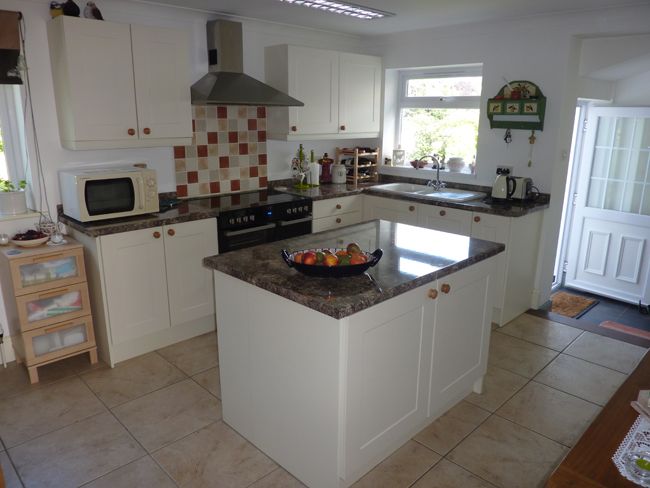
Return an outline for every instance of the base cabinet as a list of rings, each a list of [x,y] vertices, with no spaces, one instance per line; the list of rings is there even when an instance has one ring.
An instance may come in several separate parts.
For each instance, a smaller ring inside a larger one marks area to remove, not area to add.
[[[491,314],[490,277],[494,270],[495,258],[490,258],[431,283],[417,288],[348,317],[338,320],[219,272],[215,272],[215,293],[217,310],[221,381],[224,420],[305,484],[314,488],[349,486],[419,431],[472,391],[479,391],[487,366]],[[282,314],[282,320],[268,321],[269,314]]]
[[[407,224],[412,225],[418,225],[418,215],[417,213],[418,205],[412,202],[401,200],[364,195],[364,220],[369,220],[378,219]]]
[[[362,211],[362,195],[353,195],[344,197],[331,199],[319,200],[313,202],[313,213],[312,232],[319,232],[349,225],[361,222],[363,218]]]
[[[196,335],[214,330],[215,324],[212,273],[202,266],[202,257],[218,254],[216,219],[206,219],[109,235],[93,238],[77,233],[77,238],[84,241],[90,266],[88,270],[93,306],[96,311],[97,332],[100,356],[110,365]]]

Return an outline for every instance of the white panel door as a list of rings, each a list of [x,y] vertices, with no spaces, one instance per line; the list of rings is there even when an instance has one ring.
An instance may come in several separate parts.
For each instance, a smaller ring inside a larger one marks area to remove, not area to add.
[[[305,107],[290,107],[290,125],[295,126],[296,130],[291,134],[317,134],[338,133],[339,111],[338,107],[339,95],[339,52],[289,46],[289,92],[291,96],[304,103]]]
[[[71,95],[69,103],[73,105],[72,112],[75,135],[77,141],[131,140],[137,137],[137,122],[130,29],[130,25],[110,22],[90,22],[85,19],[65,18],[65,44],[69,73],[68,82]],[[134,130],[133,137],[128,134],[129,128]]]
[[[161,226],[153,228],[102,236],[100,240],[101,245],[105,291],[111,327],[111,344],[119,344],[143,337],[151,333],[166,329],[170,327],[164,249]]]
[[[167,28],[132,25],[131,32],[133,55],[133,66],[137,99],[137,111],[139,126],[139,138],[146,139],[192,137],[192,124],[190,90],[189,42],[187,32],[180,30]]]
[[[417,212],[417,205],[412,202],[379,197],[370,196],[364,198],[364,220],[380,219],[404,224],[417,225],[418,221]]]
[[[502,253],[498,254],[496,258],[497,265],[492,282],[495,304],[498,308],[502,307],[505,297],[506,277],[508,273],[508,254],[510,245],[516,245],[516,236],[510,236],[511,222],[511,218],[482,213],[474,212],[472,218],[472,222],[471,237],[506,244],[506,250]],[[494,317],[500,317],[500,313]],[[501,323],[500,319],[495,321]]]
[[[441,207],[433,205],[420,205],[418,209],[418,225],[430,229],[469,236],[471,232],[472,224],[472,212],[463,210]]]
[[[380,128],[381,67],[381,58],[370,56],[346,53],[340,53],[340,76],[339,131],[344,132],[355,133],[378,132]]]
[[[632,303],[650,303],[650,255],[648,251],[650,236],[650,108],[598,108],[589,110],[589,120],[583,152],[578,173],[578,187],[570,230],[565,285]]]
[[[213,274],[211,270],[203,266],[202,261],[204,257],[216,255],[218,251],[216,218],[163,226],[170,314],[172,326],[181,324],[214,314]]]

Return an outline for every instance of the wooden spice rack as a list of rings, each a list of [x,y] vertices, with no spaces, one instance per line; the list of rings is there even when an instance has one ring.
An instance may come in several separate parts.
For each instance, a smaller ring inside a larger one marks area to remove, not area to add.
[[[335,153],[336,157],[335,162],[340,164],[342,159],[352,157],[352,165],[345,165],[348,169],[352,168],[352,173],[347,175],[347,182],[355,184],[366,182],[378,182],[378,166],[381,159],[381,152],[379,147],[375,148],[371,153],[357,148],[337,148]],[[358,161],[361,158],[374,158],[374,162],[371,163]],[[367,171],[360,172],[359,169],[367,169]]]

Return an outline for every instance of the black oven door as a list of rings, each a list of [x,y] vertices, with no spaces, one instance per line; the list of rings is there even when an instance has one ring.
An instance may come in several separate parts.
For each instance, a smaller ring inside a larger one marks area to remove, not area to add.
[[[275,240],[280,240],[312,233],[312,216],[291,220],[279,220],[276,231]]]
[[[218,238],[219,250],[219,254],[253,246],[269,242],[273,240],[275,226],[274,222],[269,224],[237,230],[219,230]]]

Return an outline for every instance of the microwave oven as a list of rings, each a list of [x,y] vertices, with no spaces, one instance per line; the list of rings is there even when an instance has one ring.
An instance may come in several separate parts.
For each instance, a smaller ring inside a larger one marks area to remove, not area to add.
[[[79,221],[86,222],[140,215],[159,211],[159,202],[155,170],[133,166],[126,167],[80,168],[59,171],[59,180],[63,210],[64,214]]]

